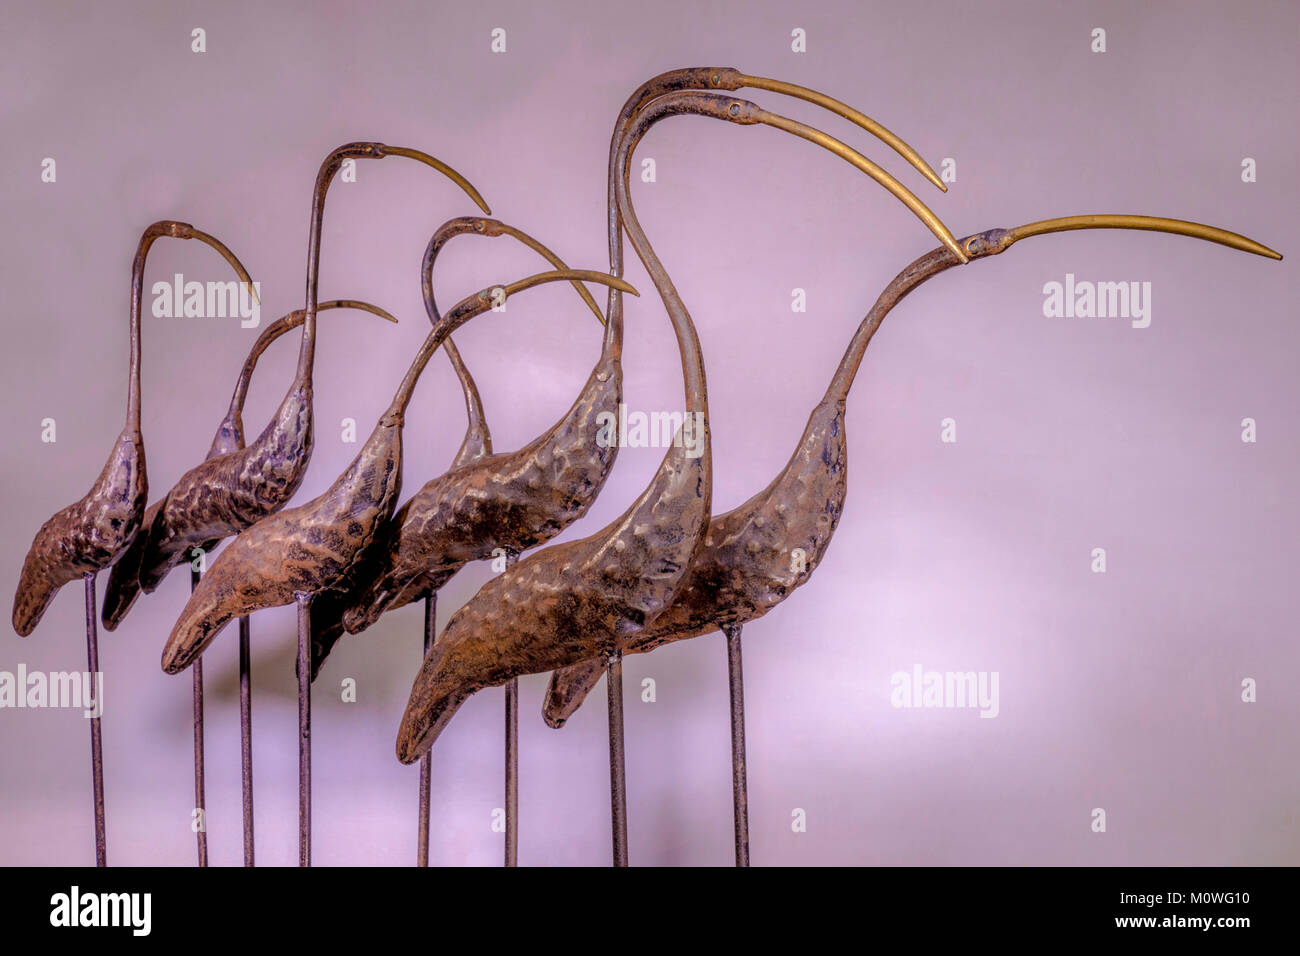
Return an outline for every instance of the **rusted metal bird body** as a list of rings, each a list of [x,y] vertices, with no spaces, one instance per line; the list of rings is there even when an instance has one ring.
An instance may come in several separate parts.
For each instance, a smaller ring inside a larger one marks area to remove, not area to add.
[[[545,543],[584,514],[600,491],[617,455],[617,443],[597,448],[594,455],[573,443],[595,433],[601,415],[615,415],[621,398],[622,317],[620,292],[610,289],[607,331],[600,360],[566,418],[526,447],[477,466],[473,474],[450,472],[425,486],[400,512],[401,529],[384,559],[385,567],[343,617],[346,630],[356,634],[372,624],[383,611],[400,607],[434,591],[468,561],[488,557],[496,546],[515,554]],[[826,95],[775,80],[749,76],[730,68],[694,68],[661,74],[642,86],[621,110],[611,145],[608,207],[611,274],[622,275],[622,246],[613,175],[617,144],[645,103],[666,93],[686,89],[736,89],[747,86],[772,90],[823,105],[879,136],[942,189],[942,182],[911,147],[875,121]],[[425,261],[425,305],[432,306],[432,260],[452,232],[431,239]],[[516,232],[516,236],[563,268],[541,244]],[[492,236],[508,228],[490,222],[474,230]]]
[[[318,268],[325,201],[330,184],[345,160],[403,155],[435,168],[461,187],[485,211],[489,210],[479,194],[464,177],[437,159],[415,150],[365,142],[348,144],[332,151],[319,168],[313,193],[304,330],[295,377],[270,423],[251,446],[208,460],[186,473],[168,493],[151,527],[148,545],[138,576],[144,592],[151,593],[191,549],[238,532],[282,507],[300,487],[313,449],[312,387],[316,334]]]
[[[708,440],[707,393],[702,353],[691,317],[640,226],[630,200],[627,171],[632,150],[653,124],[672,115],[694,114],[744,125],[764,124],[782,129],[825,147],[875,179],[908,206],[964,262],[965,256],[947,229],[913,194],[869,160],[823,133],[740,100],[699,92],[672,92],[656,98],[639,110],[616,146],[611,174],[620,222],[658,290],[676,334],[683,369],[686,425],[695,431],[686,441],[680,433],[646,490],[619,519],[590,537],[538,551],[491,580],[453,616],[417,674],[397,738],[397,756],[408,764],[425,753],[469,694],[525,674],[557,669],[586,659],[608,657],[671,605],[685,570],[690,566],[711,514],[711,451]]]
[[[808,580],[824,555],[842,512],[847,488],[846,401],[871,339],[891,309],[918,285],[960,263],[947,248],[938,248],[914,261],[893,279],[858,327],[820,403],[813,409],[800,441],[787,465],[765,489],[729,513],[714,517],[671,607],[624,645],[624,653],[645,653],[665,644],[741,625],[763,616]],[[1270,258],[1281,258],[1276,252],[1237,234],[1195,223],[1141,216],[1083,216],[1035,223],[1013,229],[995,229],[967,237],[961,243],[971,261],[999,254],[1019,239],[1058,231],[1099,228],[1143,229],[1191,236]],[[545,721],[559,728],[579,706],[604,672],[603,662],[594,659],[553,673],[544,706]]]
[[[360,633],[387,610],[399,608],[440,588],[460,568],[471,561],[489,559],[497,547],[514,554],[544,543],[588,511],[609,473],[617,449],[597,447],[589,440],[600,412],[615,409],[621,396],[621,371],[604,353],[565,417],[518,451],[484,456],[429,481],[403,505],[391,521],[391,537],[380,556],[376,574],[356,593],[343,619],[349,633]],[[513,236],[538,251],[560,270],[568,268],[557,256],[530,236],[497,221],[470,220],[449,222],[430,240],[425,259],[426,301],[432,322],[439,321],[429,279],[437,253],[452,236],[465,232]],[[600,310],[585,288],[580,288],[593,312],[603,322]]]
[[[130,358],[126,423],[94,485],[82,499],[56,513],[38,531],[26,557],[14,601],[13,627],[21,637],[32,633],[57,591],[65,584],[113,564],[131,544],[142,526],[147,498],[147,480],[144,445],[140,425],[141,310],[144,268],[151,245],[159,238],[198,239],[216,249],[252,289],[252,281],[234,253],[215,238],[183,222],[159,221],[149,226],[141,236],[133,263],[130,314]]]
[[[162,668],[173,675],[190,665],[233,617],[245,616],[264,608],[289,604],[322,591],[347,587],[349,575],[357,568],[384,522],[391,516],[400,489],[402,449],[401,436],[405,413],[416,383],[434,352],[455,329],[493,306],[494,290],[507,296],[545,282],[577,279],[605,284],[621,283],[603,273],[572,270],[542,273],[506,286],[491,287],[458,303],[424,341],[390,404],[348,469],[322,495],[301,506],[276,513],[253,525],[231,543],[208,569],[174,627],[163,653]],[[621,282],[625,292],[635,290]]]
[[[311,621],[311,662],[310,679],[314,682],[330,652],[344,633],[343,615],[354,599],[354,593],[373,578],[391,539],[392,527],[381,530],[376,544],[364,557],[354,577],[357,583],[348,590],[336,589],[323,592],[313,601]],[[477,386],[450,336],[443,345],[459,381],[466,401],[468,421],[466,431],[452,464],[452,469],[458,469],[492,454],[492,441]]]
[[[289,331],[302,325],[306,310],[296,310],[267,325],[259,335],[242,366],[226,414],[218,426],[205,459],[210,460],[242,450],[246,446],[242,415],[247,392],[253,372],[261,356],[272,343]],[[149,531],[166,501],[165,496],[149,506],[145,513],[140,533],[134,538],[130,546],[113,565],[103,600],[102,622],[107,630],[114,631],[134,604],[141,591],[139,576],[149,542]],[[358,309],[397,322],[390,314],[375,306],[354,300],[333,300],[319,305],[318,312],[343,308]],[[187,553],[179,550],[166,557],[149,559],[151,565],[165,565],[168,570],[190,557]],[[213,538],[196,546],[207,554],[216,547],[221,538]]]

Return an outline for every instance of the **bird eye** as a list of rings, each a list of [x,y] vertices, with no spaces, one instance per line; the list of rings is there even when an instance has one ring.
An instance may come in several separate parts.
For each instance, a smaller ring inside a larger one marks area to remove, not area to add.
[[[739,116],[741,109],[740,104],[734,102],[729,106],[729,111],[732,116]]]
[[[715,86],[720,85],[720,75],[716,73],[710,77],[710,82]]]
[[[478,232],[483,232],[485,229],[485,224],[483,220],[479,219],[474,221],[474,229]]]

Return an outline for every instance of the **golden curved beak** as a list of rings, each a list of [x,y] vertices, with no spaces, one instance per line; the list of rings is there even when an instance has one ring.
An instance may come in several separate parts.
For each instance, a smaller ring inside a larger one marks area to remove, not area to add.
[[[390,313],[382,308],[360,300],[342,299],[337,299],[322,303],[318,307],[318,312],[333,309],[350,309],[362,311],[372,314],[397,325],[398,319]]]
[[[800,137],[824,148],[840,157],[866,174],[885,188],[911,210],[954,255],[962,263],[968,262],[968,256],[942,221],[918,198],[890,174],[858,152],[840,141],[817,129],[760,108],[756,115],[757,121]]]
[[[255,302],[260,305],[260,298],[257,293],[254,283],[247,271],[235,254],[219,240],[214,237],[195,228],[191,227],[189,231],[191,238],[197,239],[207,244],[217,251],[230,265],[236,273],[247,286]]]
[[[568,271],[568,267],[558,256],[542,243],[521,230],[500,222],[499,227],[502,234],[508,235],[535,251],[553,265],[558,271]],[[573,279],[572,284],[602,326],[605,324],[605,318],[594,298],[580,279]]]
[[[384,145],[383,150],[384,155],[402,156],[425,164],[435,169],[457,184],[475,203],[485,214],[491,215],[491,211],[479,192],[464,176],[445,163],[428,154],[418,150],[401,147],[395,147]]]
[[[942,191],[946,192],[947,188],[939,176],[917,151],[886,127],[852,107],[821,92],[776,79],[741,74],[738,78],[741,86],[765,90],[799,99],[817,105],[846,119],[863,129],[890,147]]]
[[[638,297],[638,292],[631,284],[620,278],[612,276],[602,271],[563,269],[539,273],[503,286],[507,298],[511,295],[542,284],[556,281],[587,282],[595,282]]]
[[[1189,221],[1159,217],[1119,214],[1102,214],[1066,217],[1038,221],[1007,230],[1012,242],[1033,236],[1059,232],[1088,229],[1128,229],[1161,232],[1186,236],[1220,244],[1241,251],[1281,261],[1283,256],[1274,250],[1242,235],[1212,226]]]

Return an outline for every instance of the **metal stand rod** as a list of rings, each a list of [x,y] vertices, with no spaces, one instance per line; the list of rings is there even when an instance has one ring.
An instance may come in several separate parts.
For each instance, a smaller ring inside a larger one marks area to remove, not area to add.
[[[244,867],[254,867],[254,829],[252,763],[251,665],[250,626],[249,617],[240,617],[239,624],[240,721],[241,725],[241,772],[242,790]]]
[[[722,628],[727,641],[729,684],[731,708],[730,712],[733,790],[735,853],[737,867],[749,867],[749,842],[743,676],[741,646],[742,625],[727,625]]]
[[[505,832],[504,865],[508,867],[517,867],[518,850],[518,678],[513,678],[505,684]],[[517,554],[508,553],[506,557],[506,569],[512,567],[517,560]]]
[[[297,661],[299,725],[299,792],[300,800],[299,821],[300,867],[311,867],[311,702],[310,667],[310,608],[312,594],[300,592],[294,596],[297,604],[298,638]]]
[[[418,832],[417,867],[428,867],[429,850],[431,787],[431,752],[426,752],[420,759],[419,809]],[[436,637],[437,591],[427,595],[425,603],[423,643],[423,651],[426,656]]]
[[[625,761],[623,715],[622,660],[621,652],[617,651],[608,660],[607,673],[609,744],[611,787],[611,811],[613,854],[613,866],[628,867]]]
[[[208,851],[206,825],[204,734],[204,690],[202,660],[200,656],[192,665],[193,707],[194,770],[195,806],[198,815],[196,835],[198,867],[208,867]],[[200,573],[191,566],[190,578],[192,594],[198,584]]]
[[[509,867],[518,866],[518,678],[513,678],[505,684],[505,852],[504,866]]]
[[[96,867],[106,867],[106,835],[101,725],[99,715],[91,718],[91,739],[92,783],[95,827]],[[102,711],[102,684],[96,679],[99,672],[98,652],[95,572],[84,574],[88,669],[91,681],[100,689],[100,698],[94,702],[94,709]]]

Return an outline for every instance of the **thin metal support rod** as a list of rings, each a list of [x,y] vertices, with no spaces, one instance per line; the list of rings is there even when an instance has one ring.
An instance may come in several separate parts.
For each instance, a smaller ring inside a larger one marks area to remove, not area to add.
[[[743,678],[741,643],[742,625],[735,624],[722,627],[727,643],[729,684],[734,818],[735,856],[737,867],[749,867],[749,840]]]
[[[513,678],[505,684],[505,854],[504,866],[515,868],[518,864],[518,679]]]
[[[505,830],[504,866],[517,868],[518,862],[518,718],[519,706],[517,678],[512,678],[505,685]],[[506,569],[512,567],[517,560],[518,554],[509,551],[506,556]]]
[[[208,850],[205,787],[204,726],[204,689],[202,660],[200,656],[192,665],[193,706],[194,775],[197,855],[199,867],[208,867]],[[201,573],[191,566],[190,578],[192,594],[198,584]]]
[[[425,752],[420,761],[419,808],[417,862],[418,867],[428,867],[431,805],[431,752]],[[436,637],[437,590],[426,596],[424,612],[423,652],[426,656]]]
[[[297,661],[299,725],[299,867],[311,867],[311,712],[310,655],[311,635],[310,616],[311,594],[300,592],[294,595],[297,606],[298,638]]]
[[[628,867],[626,792],[624,739],[622,669],[622,651],[617,651],[608,658],[607,668],[609,747],[611,786],[611,813],[613,856],[613,866],[618,867]]]
[[[106,867],[106,835],[101,725],[99,716],[92,716],[91,721],[91,746],[92,780],[97,867]],[[99,697],[94,702],[94,710],[102,712],[102,682],[99,677],[96,599],[96,574],[92,572],[84,575],[88,669],[91,681],[99,690]]]
[[[241,766],[243,825],[243,855],[245,867],[255,867],[254,848],[254,819],[252,765],[251,659],[250,636],[250,622],[248,617],[240,617],[239,624],[240,722],[241,726]]]

